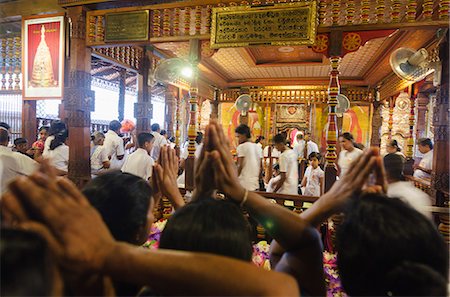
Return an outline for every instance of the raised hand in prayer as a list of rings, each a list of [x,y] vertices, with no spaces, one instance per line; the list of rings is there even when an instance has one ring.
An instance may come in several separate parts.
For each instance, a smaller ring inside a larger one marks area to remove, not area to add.
[[[3,197],[2,210],[13,214],[20,219],[22,226],[40,233],[45,237],[54,253],[62,260],[61,264],[72,270],[100,270],[104,264],[106,256],[110,253],[114,240],[97,211],[90,205],[88,201],[72,182],[63,178],[57,178],[53,169],[47,162],[43,162],[40,171],[34,173],[29,177],[19,177],[10,184],[9,188],[11,193]],[[36,221],[46,224],[41,226]],[[35,222],[27,221],[29,217]]]
[[[364,190],[372,192],[379,191],[386,192],[387,186],[382,159],[379,154],[379,148],[369,148],[352,165],[349,169],[347,174],[341,179],[335,182],[331,189],[326,193],[307,210],[300,215],[309,221],[314,225],[318,225],[332,215],[343,210],[348,201],[359,194]],[[375,185],[366,185],[372,172],[375,177]]]
[[[178,170],[178,158],[174,149],[173,149],[168,146],[163,146],[160,151],[160,155],[158,161],[158,163],[154,165],[154,171],[157,187],[162,194],[169,199],[175,209],[182,207],[185,203],[178,188],[177,182]]]
[[[28,228],[40,233],[46,238],[53,251],[57,254],[66,267],[90,274],[98,273],[111,276],[115,280],[141,285],[149,285],[158,292],[169,295],[211,295],[272,296],[276,295],[289,296],[297,296],[299,293],[297,285],[293,279],[285,274],[263,270],[249,263],[219,256],[197,253],[170,251],[149,251],[124,243],[115,242],[98,213],[78,189],[67,179],[57,179],[48,164],[44,162],[42,169],[29,177],[20,177],[10,184],[11,193],[2,197],[2,212],[21,220]]]
[[[192,201],[213,196],[216,189],[217,189],[214,183],[214,179],[215,173],[212,166],[213,159],[211,151],[210,126],[206,127],[205,135],[203,141],[203,146],[199,158],[195,162],[194,180],[195,184],[195,189],[192,197]],[[226,143],[221,144],[228,148],[228,144]]]

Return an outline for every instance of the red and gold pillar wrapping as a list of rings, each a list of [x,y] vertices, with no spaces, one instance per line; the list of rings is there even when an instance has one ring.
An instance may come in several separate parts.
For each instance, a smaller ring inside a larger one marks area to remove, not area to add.
[[[388,128],[388,140],[390,140],[392,139],[393,121],[394,121],[393,117],[395,102],[395,97],[391,96],[389,100],[389,111]]]
[[[415,115],[415,100],[413,96],[411,99],[411,104],[409,122],[410,133],[408,139],[407,147],[406,149],[405,156],[409,159],[413,158],[414,139],[414,135]]]
[[[335,56],[330,58],[331,66],[330,77],[330,81],[328,91],[328,103],[329,109],[328,114],[327,141],[327,151],[325,156],[326,160],[325,177],[325,191],[328,191],[336,180],[337,173],[337,169],[335,164],[337,157],[336,149],[337,143],[337,124],[336,107],[338,102],[337,98],[340,92],[340,86],[338,76],[339,76],[339,72],[338,68],[341,60],[341,57]]]

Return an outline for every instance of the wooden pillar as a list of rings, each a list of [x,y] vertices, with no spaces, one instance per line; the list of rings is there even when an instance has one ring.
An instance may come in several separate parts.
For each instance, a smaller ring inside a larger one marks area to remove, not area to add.
[[[337,141],[337,124],[336,107],[338,102],[337,97],[340,92],[340,86],[338,78],[339,72],[338,68],[341,58],[336,56],[330,58],[331,65],[330,80],[328,91],[328,105],[329,109],[328,114],[327,139],[326,138],[327,146],[327,151],[325,157],[326,161],[325,172],[325,192],[329,190],[332,186],[336,180],[337,172],[336,164],[337,155],[336,151]]]
[[[374,101],[373,104],[374,112],[373,110],[372,129],[372,133],[370,143],[371,147],[372,146],[380,147],[381,142],[381,138],[380,131],[382,124],[382,118],[381,114],[382,108],[382,102],[378,101]]]
[[[441,84],[437,91],[436,102],[433,119],[434,133],[434,149],[433,160],[432,183],[432,190],[435,192],[436,202],[438,206],[448,206],[449,174],[449,140],[448,136],[449,128],[449,118],[448,116],[449,104],[449,37],[449,31],[441,42],[439,49],[439,57],[442,64],[442,73]]]
[[[188,151],[188,157],[185,163],[185,186],[186,190],[191,191],[194,189],[194,166],[195,140],[197,132],[196,118],[196,114],[198,106],[198,71],[197,67],[200,59],[200,41],[197,39],[190,39],[190,61],[192,65],[194,72],[193,77],[190,88],[190,97],[189,101],[190,109],[190,117],[188,129],[188,136],[189,140]]]
[[[22,107],[22,137],[28,140],[29,148],[37,139],[37,132],[36,109],[36,100],[24,100]]]
[[[119,91],[118,110],[118,119],[121,123],[124,119],[125,99],[126,83],[126,69],[121,69],[119,73],[120,74],[119,79]]]
[[[427,137],[427,113],[429,100],[428,96],[422,93],[418,93],[416,97],[413,95],[412,99],[413,101],[414,96],[415,98],[417,114],[417,118],[415,128],[416,126],[416,133],[415,138],[417,139],[425,137]]]
[[[388,128],[388,140],[390,140],[392,139],[393,121],[394,121],[393,116],[395,104],[395,97],[393,96],[392,95],[389,99],[389,111]]]
[[[406,160],[403,173],[405,175],[413,175],[414,171],[413,167],[414,167],[414,136],[415,114],[415,100],[413,95],[410,100],[410,108],[409,127],[410,133],[408,139],[406,150],[405,152]]]
[[[213,119],[218,119],[218,115],[219,111],[218,109],[219,107],[220,91],[219,89],[215,89],[214,92],[214,99],[211,103],[211,111],[210,118]]]
[[[174,134],[174,122],[176,106],[176,101],[171,86],[168,86],[165,91],[165,104],[166,120],[164,124],[166,130],[169,137],[173,136]]]
[[[180,144],[184,142],[180,140],[181,135],[181,129],[180,131],[181,123],[181,115],[183,111],[181,109],[182,92],[180,88],[177,89],[176,106],[176,122],[175,141],[176,146],[179,150],[180,146]]]
[[[66,66],[67,79],[64,90],[63,109],[69,131],[69,155],[68,176],[77,186],[81,187],[90,180],[91,176],[90,163],[90,114],[94,109],[94,99],[95,94],[91,89],[91,77],[90,73],[91,63],[91,50],[86,45],[85,37],[86,27],[86,11],[83,6],[68,7],[67,13],[71,27],[70,57]]]
[[[146,49],[143,56],[141,66],[142,64],[142,70],[137,76],[137,88],[138,92],[137,97],[137,103],[134,104],[134,116],[136,119],[136,133],[146,132],[150,131],[150,120],[152,116],[152,105],[150,99],[150,88],[148,85],[148,72],[151,68],[151,64],[148,55],[148,50]]]

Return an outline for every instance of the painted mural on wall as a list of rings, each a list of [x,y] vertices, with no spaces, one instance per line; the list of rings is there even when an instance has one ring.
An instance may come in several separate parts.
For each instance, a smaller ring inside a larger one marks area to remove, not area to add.
[[[219,118],[225,133],[228,137],[232,149],[234,150],[238,144],[236,139],[234,130],[239,124],[239,118],[240,112],[235,109],[234,103],[230,102],[231,103],[225,102],[227,103],[221,103],[219,109]],[[248,124],[251,130],[252,136],[252,140],[255,140],[256,137],[263,134],[264,110],[257,104],[253,104],[252,107],[248,113]]]
[[[367,148],[370,144],[370,139],[372,132],[372,105],[356,105],[352,104],[349,110],[345,113],[343,115],[342,132],[350,132],[353,136],[356,143],[362,144]]]
[[[352,133],[357,143],[361,143],[366,147],[370,145],[370,141],[372,125],[372,106],[367,104],[365,105],[357,105],[353,103],[350,108],[343,116],[342,123],[342,132],[348,132]],[[319,105],[315,105],[312,116],[313,120],[313,124],[312,131],[315,139],[319,145],[321,152],[325,152],[326,148],[327,123],[328,119],[328,106],[324,103]]]

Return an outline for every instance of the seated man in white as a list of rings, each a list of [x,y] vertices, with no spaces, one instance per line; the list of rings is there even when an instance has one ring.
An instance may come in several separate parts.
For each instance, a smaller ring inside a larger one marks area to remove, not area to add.
[[[402,156],[397,154],[387,154],[384,158],[384,165],[387,177],[388,185],[387,196],[401,199],[415,209],[431,219],[431,212],[427,211],[425,208],[432,205],[432,199],[424,192],[414,186],[412,182],[405,181],[403,174],[404,164],[404,160]]]
[[[432,167],[433,163],[433,144],[430,138],[422,138],[418,140],[418,147],[419,151],[423,154],[423,156],[418,166],[415,166],[414,174],[413,175],[414,177],[427,179],[431,178]]]
[[[12,151],[12,148],[8,147],[9,139],[9,134],[7,129],[0,126],[0,194],[6,191],[6,187],[8,183],[18,176],[23,175],[29,175],[38,168],[38,163],[32,159],[20,153]]]
[[[152,134],[147,132],[143,132],[137,135],[139,149],[137,147],[136,151],[129,155],[124,164],[122,168],[122,172],[129,173],[140,177],[146,180],[151,179],[154,161],[150,155],[153,147],[154,138]]]
[[[116,120],[112,120],[109,125],[109,129],[105,135],[105,139],[103,145],[106,152],[110,161],[110,169],[115,169],[117,170],[121,168],[123,164],[125,153],[125,148],[123,139],[119,135],[121,127],[121,123]]]
[[[297,154],[291,149],[286,145],[286,140],[285,136],[281,134],[277,134],[273,139],[275,146],[281,153],[279,160],[280,175],[281,177],[277,183],[275,187],[274,192],[283,194],[298,195],[298,169]]]

